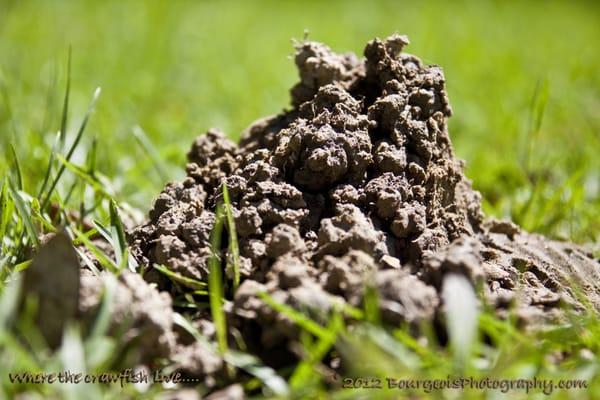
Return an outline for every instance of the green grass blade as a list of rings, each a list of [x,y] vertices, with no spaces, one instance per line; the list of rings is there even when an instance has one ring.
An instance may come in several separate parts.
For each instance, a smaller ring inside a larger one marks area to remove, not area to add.
[[[97,154],[97,148],[98,142],[96,137],[94,137],[87,156],[87,167],[89,175],[93,176],[94,177],[96,172]]]
[[[39,237],[37,231],[33,222],[31,218],[31,215],[25,202],[17,190],[13,187],[11,182],[10,186],[11,196],[13,200],[22,222],[25,228],[26,232],[30,239],[32,244],[33,244],[37,247],[39,244]]]
[[[75,235],[76,240],[86,246],[92,253],[96,258],[102,267],[111,272],[117,274],[120,272],[118,265],[116,264],[105,254],[88,238],[86,234],[73,227],[73,231]]]
[[[211,233],[210,239],[211,243],[212,254],[209,260],[209,271],[208,282],[209,300],[212,317],[215,325],[217,339],[219,350],[223,355],[227,350],[227,341],[226,320],[223,308],[223,291],[222,266],[220,257],[221,247],[221,241],[223,226],[223,206],[219,204],[215,213],[215,223]]]
[[[30,206],[32,218],[34,220],[38,223],[41,228],[47,232],[51,232],[52,233],[56,232],[56,229],[52,222],[47,219],[45,215],[41,213],[39,201],[36,197],[31,199],[31,206]]]
[[[225,182],[223,182],[222,188],[227,222],[229,243],[229,251],[233,259],[232,261],[233,265],[231,266],[234,274],[233,285],[234,294],[240,284],[239,251],[239,247],[237,235],[230,198],[227,186]]]
[[[263,365],[259,359],[251,355],[237,351],[229,350],[223,355],[224,361],[235,367],[243,370],[257,378],[276,395],[281,396],[287,396],[289,393],[289,389],[285,380],[278,375],[275,370],[267,366]],[[173,323],[181,327],[189,333],[208,351],[215,352],[214,346],[184,317],[178,313],[174,313]]]
[[[371,324],[367,324],[363,326],[366,335],[371,342],[384,352],[393,357],[398,362],[405,366],[408,369],[417,369],[420,363],[419,357],[411,352],[402,342],[395,337],[389,334],[383,327]],[[444,362],[442,358],[438,357],[438,362]]]
[[[113,238],[111,233],[109,229],[104,226],[103,224],[96,220],[93,220],[93,224],[99,234],[103,236],[104,239],[108,241],[111,245],[112,246],[114,246],[112,242]]]
[[[364,314],[367,321],[376,324],[381,324],[381,318],[379,310],[379,301],[378,294],[376,289],[371,282],[366,284],[364,289],[365,291],[363,299],[364,309]]]
[[[69,161],[73,155],[80,142],[86,127],[89,119],[94,109],[96,103],[101,93],[101,89],[97,88],[94,94],[87,111],[77,133],[76,137],[67,154],[64,160]],[[41,210],[44,210],[48,203],[52,194],[61,178],[65,170],[66,166],[64,162],[60,168],[49,189],[42,202]]]
[[[62,152],[65,147],[67,126],[68,122],[68,116],[70,95],[71,75],[72,54],[72,50],[71,46],[69,46],[67,62],[67,68],[66,83],[65,94],[63,102],[63,106],[61,116],[61,122],[59,138],[59,151]]]
[[[345,315],[356,320],[360,321],[365,319],[365,312],[360,309],[353,306],[344,302],[340,302],[340,304],[336,304],[336,307]]]
[[[105,335],[108,331],[110,327],[112,310],[111,310],[113,299],[117,284],[115,277],[111,275],[107,275],[103,282],[104,282],[104,291],[98,313],[93,325],[90,335],[93,337],[99,337]]]
[[[81,179],[91,186],[98,192],[109,198],[113,195],[107,191],[104,186],[97,178],[92,176],[83,168],[70,162],[62,156],[57,154],[56,156],[58,160],[62,163],[62,167],[69,170]]]
[[[162,265],[154,264],[154,269],[155,269],[167,277],[171,280],[182,285],[194,290],[203,290],[207,288],[207,283],[191,278],[182,275],[176,272],[172,271],[166,267]]]
[[[11,142],[11,144],[9,144],[10,151],[13,162],[14,168],[14,173],[16,177],[16,184],[17,190],[23,190],[23,180],[22,173],[19,161],[14,147]]]
[[[336,341],[338,335],[343,329],[344,325],[342,315],[338,312],[334,312],[326,329],[331,333],[330,337],[319,338],[317,342],[312,348],[308,349],[306,359],[299,363],[289,380],[290,385],[294,390],[299,390],[310,385],[316,372],[316,367],[332,348]]]
[[[68,114],[70,94],[71,74],[71,59],[72,51],[70,46],[69,48],[67,62],[67,66],[66,85],[61,116],[61,124],[55,144],[52,149],[49,160],[44,180],[38,194],[38,198],[41,198],[48,184],[54,162],[56,152],[60,152],[64,151],[68,118]]]
[[[14,208],[14,204],[12,199],[9,193],[9,183],[7,178],[3,182],[1,191],[0,192],[0,253],[2,250],[2,239],[4,238],[8,228],[9,223],[12,217],[12,213]]]
[[[152,161],[154,166],[163,182],[168,181],[169,175],[162,159],[158,152],[154,146],[141,127],[136,125],[133,129],[133,134],[136,140],[144,151]]]
[[[276,395],[281,396],[287,396],[290,391],[285,380],[276,373],[276,371],[269,367],[264,365],[258,358],[248,354],[231,350],[224,354],[225,361],[231,365],[243,370],[259,379],[268,388]]]
[[[13,271],[17,273],[21,272],[25,270],[31,265],[32,261],[33,260],[28,260],[18,264],[13,267]]]
[[[100,275],[100,271],[98,270],[96,266],[90,258],[82,251],[80,251],[76,246],[75,249],[78,255],[84,264],[96,275]],[[74,244],[76,244],[76,241],[73,241]]]
[[[529,175],[531,171],[531,160],[533,153],[535,141],[539,135],[549,96],[549,82],[547,78],[537,80],[531,102],[529,112],[529,124],[526,139],[527,140],[526,147],[525,159],[523,164],[525,172]]]
[[[3,256],[5,257],[0,258],[0,288],[2,287],[5,282],[6,278],[6,276],[8,276],[10,272],[8,269],[8,262],[10,258],[10,255]]]
[[[173,320],[174,324],[179,326],[192,335],[196,341],[200,343],[200,345],[204,347],[209,351],[214,351],[213,347],[206,337],[203,336],[184,316],[174,311],[173,316]]]
[[[535,135],[539,134],[549,97],[549,82],[547,78],[545,78],[538,81],[536,85],[535,93],[532,99],[530,117],[530,131]]]
[[[422,359],[426,360],[435,358],[435,354],[425,345],[421,344],[415,337],[410,334],[407,327],[402,327],[404,328],[394,330],[393,334],[394,338],[404,346],[415,353],[419,355]]]
[[[113,239],[113,245],[115,252],[117,264],[121,264],[123,260],[127,261],[125,257],[125,252],[127,251],[128,245],[126,238],[125,229],[123,225],[122,221],[118,213],[116,202],[112,198],[109,203],[110,227],[111,235]]]
[[[40,360],[33,354],[31,350],[23,340],[22,338],[8,330],[0,330],[0,348],[9,349],[11,350],[12,356],[16,360],[18,360],[18,365],[22,368],[20,369],[34,372],[41,372],[42,368],[40,365]],[[10,398],[9,396],[4,398]]]
[[[331,339],[332,333],[325,328],[302,313],[287,305],[278,302],[265,292],[258,293],[259,298],[276,311],[282,314],[298,325],[298,326],[312,334],[322,339]]]
[[[43,181],[38,192],[38,198],[41,198],[47,186],[52,172],[52,168],[54,164],[56,154],[60,139],[60,131],[56,136],[55,141],[52,147],[49,158],[48,163]]]

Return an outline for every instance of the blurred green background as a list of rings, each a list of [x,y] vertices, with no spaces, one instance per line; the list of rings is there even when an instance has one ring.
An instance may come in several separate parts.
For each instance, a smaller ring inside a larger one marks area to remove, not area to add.
[[[326,42],[335,50],[360,52],[370,38],[397,32],[409,35],[412,43],[406,50],[444,68],[454,113],[449,128],[458,155],[467,161],[467,173],[486,199],[486,210],[498,216],[511,217],[529,229],[582,242],[597,242],[600,237],[600,56],[600,2],[516,2],[476,1],[472,2],[232,1],[30,1],[0,0],[0,143],[5,150],[0,157],[0,171],[11,167],[7,144],[13,142],[25,176],[25,189],[34,191],[44,174],[49,152],[60,124],[68,50],[72,46],[72,72],[69,134],[72,139],[96,87],[102,87],[102,93],[83,140],[87,146],[97,137],[99,169],[112,178],[121,199],[145,210],[165,182],[131,132],[138,124],[151,139],[168,169],[170,180],[182,177],[185,154],[193,138],[215,125],[234,137],[256,118],[278,112],[289,104],[288,90],[298,78],[291,56],[291,38],[301,39],[307,29],[310,39]]]

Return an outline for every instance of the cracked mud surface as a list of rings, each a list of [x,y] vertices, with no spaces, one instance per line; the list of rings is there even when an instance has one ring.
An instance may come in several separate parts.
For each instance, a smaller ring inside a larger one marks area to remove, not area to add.
[[[183,182],[169,183],[153,204],[147,223],[132,232],[133,252],[145,269],[144,278],[175,297],[185,292],[151,267],[158,263],[182,275],[206,282],[211,251],[209,242],[217,204],[222,201],[221,182],[228,186],[239,240],[242,283],[227,306],[228,324],[239,331],[250,349],[274,366],[292,354],[283,352],[299,334],[298,327],[256,297],[265,290],[277,301],[304,311],[319,321],[340,302],[361,307],[365,284],[376,288],[380,297],[379,306],[383,322],[394,325],[435,319],[442,305],[439,294],[445,273],[461,273],[483,291],[483,300],[505,315],[511,306],[525,325],[560,320],[565,305],[581,311],[584,300],[600,308],[600,263],[583,247],[551,240],[524,232],[511,222],[486,220],[481,210],[480,197],[463,174],[463,162],[454,156],[446,124],[451,112],[441,67],[424,65],[417,57],[400,52],[408,43],[407,37],[394,35],[384,40],[375,39],[367,44],[363,60],[352,54],[338,55],[319,42],[298,43],[295,58],[301,80],[292,90],[292,109],[256,122],[245,131],[238,145],[214,129],[196,139],[188,155],[187,176]],[[193,353],[184,354],[170,349],[173,358],[191,374],[201,376],[214,373],[222,367],[219,360],[198,362]],[[210,335],[214,329],[204,312],[196,318]],[[231,285],[232,271],[225,271]]]

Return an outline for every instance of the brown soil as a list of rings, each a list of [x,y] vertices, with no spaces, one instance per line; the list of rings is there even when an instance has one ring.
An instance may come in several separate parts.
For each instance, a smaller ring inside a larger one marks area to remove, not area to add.
[[[250,350],[274,366],[294,362],[290,345],[298,336],[299,328],[258,299],[257,293],[265,291],[278,301],[303,310],[319,321],[338,303],[361,307],[365,284],[378,288],[380,311],[384,322],[393,325],[437,319],[441,305],[440,292],[445,273],[461,273],[482,291],[482,300],[505,315],[510,306],[523,323],[532,324],[562,319],[564,304],[581,311],[585,301],[600,307],[600,264],[585,248],[527,233],[509,221],[484,220],[479,196],[462,173],[463,163],[454,156],[446,124],[451,112],[441,67],[424,65],[417,57],[400,52],[408,42],[405,36],[394,35],[384,40],[375,39],[367,44],[363,60],[352,54],[338,55],[322,44],[307,41],[297,45],[295,60],[301,80],[292,90],[292,109],[259,121],[246,130],[238,146],[214,129],[196,139],[188,155],[187,179],[168,184],[152,206],[148,222],[132,234],[133,251],[144,270],[144,278],[175,297],[185,292],[151,267],[159,263],[182,275],[206,281],[210,254],[209,236],[215,220],[215,206],[222,201],[222,181],[229,187],[240,246],[242,283],[226,308],[229,326],[238,330]],[[169,323],[164,337],[149,344],[156,353],[167,353],[190,375],[206,377],[223,369],[220,359],[169,336]],[[196,314],[196,324],[209,338],[215,333],[207,311]],[[121,286],[128,286],[145,287],[141,279],[127,276]],[[226,271],[231,289],[232,271]],[[149,297],[161,301],[158,292]],[[170,313],[170,300],[163,308]]]

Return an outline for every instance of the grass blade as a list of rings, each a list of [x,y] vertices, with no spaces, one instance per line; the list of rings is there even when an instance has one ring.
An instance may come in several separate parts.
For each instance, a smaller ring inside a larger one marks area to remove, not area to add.
[[[87,166],[88,172],[90,176],[95,177],[96,170],[97,154],[97,148],[98,142],[96,137],[94,137],[87,156]]]
[[[95,245],[85,234],[73,227],[73,231],[75,235],[76,241],[81,243],[85,245],[92,253],[96,258],[101,265],[107,270],[115,274],[119,274],[120,270],[118,266]]]
[[[287,384],[283,378],[277,375],[276,371],[269,367],[264,365],[258,358],[248,354],[236,351],[228,351],[224,356],[225,361],[231,365],[243,370],[257,378],[276,395],[281,396],[287,396],[289,393],[289,389]]]
[[[123,225],[122,221],[118,213],[116,202],[112,198],[109,203],[110,225],[111,237],[113,238],[112,242],[114,247],[117,264],[121,264],[128,246],[125,233],[125,229]]]
[[[11,156],[13,160],[14,169],[16,177],[16,184],[17,190],[23,190],[23,179],[19,161],[14,147],[11,142],[11,144],[8,145],[11,151]]]
[[[212,317],[214,322],[219,350],[223,355],[227,350],[227,340],[226,321],[223,306],[223,293],[222,266],[220,258],[222,230],[223,228],[223,207],[220,203],[215,214],[215,223],[211,233],[211,244],[212,254],[209,260],[209,271],[208,282],[209,300]]]
[[[82,251],[81,251],[77,248],[75,248],[76,251],[79,257],[82,261],[96,276],[100,275],[100,271],[98,270],[96,266],[90,258]],[[75,245],[75,240],[74,243]]]
[[[11,196],[18,212],[24,225],[26,231],[32,243],[37,247],[39,244],[39,239],[37,231],[33,222],[31,218],[31,214],[28,210],[28,208],[23,199],[17,190],[13,187],[11,182],[10,186]]]
[[[112,244],[113,239],[112,235],[109,229],[108,229],[102,224],[98,221],[97,220],[93,220],[92,222],[98,233],[114,247],[113,242]]]
[[[77,176],[83,180],[88,184],[94,188],[97,192],[102,193],[106,197],[110,198],[113,195],[105,189],[105,186],[94,177],[92,176],[83,168],[70,162],[62,156],[57,154],[56,156],[58,160],[62,163],[62,168],[68,169]]]
[[[102,299],[99,310],[92,327],[90,334],[91,337],[100,337],[106,334],[110,328],[111,320],[113,298],[117,285],[117,281],[115,277],[111,275],[106,275],[103,281],[104,285],[104,292],[102,296]]]
[[[158,152],[154,146],[141,127],[136,125],[133,129],[133,134],[139,144],[152,161],[154,166],[158,173],[162,181],[168,181],[169,174],[167,173],[167,169],[164,165],[164,163]]]
[[[68,116],[69,102],[70,94],[71,72],[71,47],[69,47],[67,65],[66,86],[61,117],[61,125],[57,137],[50,154],[47,170],[41,187],[38,193],[38,198],[41,198],[48,184],[54,162],[56,152],[63,152],[65,145]]]
[[[420,362],[419,357],[412,353],[401,340],[391,335],[382,327],[370,324],[364,326],[364,332],[370,341],[376,345],[381,350],[388,355],[392,356],[397,361],[409,369],[417,369]],[[442,362],[442,360],[437,360],[437,362]]]
[[[257,294],[259,298],[276,311],[287,317],[299,326],[314,335],[322,339],[331,339],[332,333],[330,332],[324,327],[320,325],[302,313],[287,305],[278,302],[265,292]]]
[[[368,322],[379,325],[381,324],[381,318],[379,310],[379,300],[377,290],[371,282],[365,285],[364,291],[365,291],[363,300],[365,317]]]
[[[86,127],[89,119],[94,109],[96,103],[102,90],[98,87],[95,91],[91,102],[86,113],[77,133],[76,137],[67,154],[64,160],[69,161],[73,155],[80,142]],[[51,196],[63,174],[65,170],[66,166],[64,162],[60,168],[49,189],[42,202],[42,211],[46,208]]]
[[[59,150],[61,153],[64,149],[66,140],[66,135],[68,119],[69,102],[70,96],[71,73],[72,49],[69,45],[67,64],[66,86],[62,112],[61,117],[61,124],[59,138]]]
[[[0,192],[0,253],[2,249],[2,239],[4,238],[7,231],[9,222],[12,217],[12,213],[14,208],[14,204],[9,194],[8,179],[5,179],[3,182],[1,191]]]
[[[239,254],[239,248],[236,229],[228,189],[225,182],[223,182],[222,190],[223,194],[227,224],[229,235],[228,234],[229,242],[229,251],[233,259],[233,265],[232,266],[234,275],[233,284],[233,290],[235,294],[240,283]]]
[[[54,163],[57,150],[60,140],[60,131],[56,136],[54,143],[51,150],[44,178],[41,186],[38,192],[38,198],[41,198],[48,184],[51,175],[52,169]]]
[[[162,265],[154,264],[154,268],[166,276],[171,280],[189,288],[195,290],[202,290],[206,289],[207,285],[205,282],[199,281],[195,279],[184,276],[176,272],[172,271],[166,267]]]
[[[316,365],[322,361],[322,360],[332,348],[336,341],[338,334],[343,330],[344,324],[340,313],[334,312],[326,329],[331,332],[331,336],[326,338],[319,338],[316,344],[312,348],[308,349],[308,354],[306,359],[299,363],[289,380],[291,387],[295,389],[301,389],[310,385],[312,378],[316,371]]]
[[[265,365],[257,358],[251,355],[237,351],[229,350],[223,355],[224,361],[235,367],[243,370],[257,378],[276,395],[281,396],[287,396],[289,393],[289,389],[285,380],[278,375],[275,370]],[[180,313],[174,313],[173,322],[181,327],[189,333],[208,351],[215,352],[214,346],[185,318]]]
[[[531,159],[533,154],[534,146],[540,131],[547,104],[549,97],[549,82],[547,78],[537,80],[531,102],[529,112],[528,130],[526,136],[526,146],[525,159],[523,163],[524,169],[528,176],[528,180],[531,172]]]

